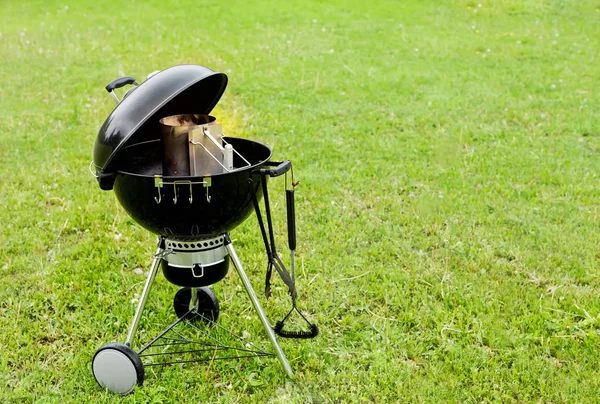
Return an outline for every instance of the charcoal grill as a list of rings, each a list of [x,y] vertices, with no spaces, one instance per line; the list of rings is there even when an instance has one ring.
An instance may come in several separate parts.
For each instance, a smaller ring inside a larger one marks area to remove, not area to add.
[[[120,77],[105,87],[118,103],[101,127],[95,142],[93,159],[90,168],[101,189],[114,191],[120,204],[135,222],[158,236],[157,247],[147,279],[124,343],[109,343],[98,349],[92,361],[92,371],[99,385],[117,394],[128,394],[144,381],[144,367],[206,360],[202,353],[209,352],[213,361],[217,351],[230,351],[223,359],[272,355],[277,357],[289,377],[293,372],[276,337],[313,338],[319,331],[297,308],[294,270],[295,230],[293,169],[290,161],[272,162],[270,148],[254,140],[225,136],[215,118],[209,115],[225,91],[228,76],[199,65],[179,65],[156,73],[140,84],[132,77]],[[271,326],[231,241],[229,233],[255,211],[264,243],[268,262],[265,292],[269,297],[271,275],[274,268],[286,285],[292,301],[292,308],[284,319]],[[217,323],[219,308],[218,299],[209,287],[227,275],[231,261],[265,330],[274,352],[270,353]],[[176,320],[140,349],[134,350],[133,344],[146,302],[159,268],[169,282],[182,287],[175,295],[173,303]],[[276,250],[267,183],[268,179],[284,175],[289,186],[286,192],[289,246],[291,253],[291,274],[285,267]],[[305,331],[287,331],[283,323],[294,311],[309,325]],[[133,86],[120,101],[115,90],[128,85]],[[197,336],[206,337],[207,342],[194,340]],[[167,356],[163,362],[156,362],[157,356]],[[266,223],[259,205],[263,201]],[[233,345],[236,340],[241,342],[241,348]]]

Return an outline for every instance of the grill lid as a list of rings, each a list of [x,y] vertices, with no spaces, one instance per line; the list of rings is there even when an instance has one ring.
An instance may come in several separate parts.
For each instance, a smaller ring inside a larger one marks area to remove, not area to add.
[[[164,117],[179,114],[209,114],[222,96],[227,84],[227,76],[200,65],[178,65],[156,73],[127,94],[119,103],[107,118],[98,132],[94,147],[94,163],[97,177],[101,187],[105,189],[111,189],[115,173],[118,169],[115,158],[126,145],[160,138],[159,120]],[[128,85],[131,81],[124,80]]]

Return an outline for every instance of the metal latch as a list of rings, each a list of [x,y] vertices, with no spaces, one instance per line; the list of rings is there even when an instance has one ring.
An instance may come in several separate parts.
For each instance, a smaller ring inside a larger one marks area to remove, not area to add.
[[[191,270],[193,277],[198,278],[200,278],[204,276],[204,267],[200,264],[194,264],[194,265],[191,269]],[[198,267],[200,270],[200,274],[198,275],[195,270],[197,269]]]

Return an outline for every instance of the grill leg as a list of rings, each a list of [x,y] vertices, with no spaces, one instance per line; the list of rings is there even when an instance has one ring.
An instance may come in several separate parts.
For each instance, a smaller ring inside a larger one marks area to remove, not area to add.
[[[161,254],[164,249],[164,238],[160,237],[158,243],[159,244],[154,257],[151,268],[149,273],[141,296],[132,322],[124,345],[130,346],[137,330],[143,309],[155,278],[159,267],[160,262],[162,259]]]
[[[225,236],[225,246],[232,259],[236,271],[240,277],[244,286],[253,305],[266,331],[279,359],[287,374],[291,379],[295,376],[290,366],[288,361],[279,345],[274,332],[268,321],[260,303],[253,289],[250,281],[245,272],[239,259],[227,234]]]
[[[191,289],[190,287],[191,296],[189,304],[189,310],[198,309],[198,292],[197,288],[193,287]]]

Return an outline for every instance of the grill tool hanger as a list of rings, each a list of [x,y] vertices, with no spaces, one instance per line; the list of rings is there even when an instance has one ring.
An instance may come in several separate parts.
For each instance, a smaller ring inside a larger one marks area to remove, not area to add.
[[[162,199],[161,189],[166,185],[173,186],[173,191],[174,195],[173,199],[173,203],[177,205],[178,199],[178,191],[177,186],[180,185],[189,186],[189,195],[188,201],[191,205],[193,202],[193,185],[203,185],[206,190],[206,199],[209,204],[211,200],[209,192],[209,188],[212,183],[211,177],[206,177],[201,181],[178,180],[174,181],[163,181],[163,177],[159,175],[155,175],[154,180],[155,186],[157,189],[157,197],[154,198],[156,203],[159,204],[161,203]]]
[[[294,197],[294,187],[298,184],[293,181],[293,169],[290,161],[286,160],[282,162],[269,162],[265,165],[277,166],[272,169],[260,169],[256,171],[262,176],[261,180],[268,230],[268,236],[265,228],[257,198],[253,193],[253,202],[266,250],[268,261],[265,284],[265,294],[268,299],[270,294],[272,271],[274,267],[288,288],[292,303],[292,307],[283,320],[277,322],[274,331],[280,336],[286,338],[308,339],[316,337],[319,333],[318,326],[310,322],[296,306],[297,292],[295,284],[295,259],[296,239]],[[291,188],[286,190],[286,199],[288,242],[291,254],[291,275],[278,255],[276,249],[266,176],[276,177],[287,173],[292,168],[292,175]],[[309,326],[309,331],[291,331],[283,330],[285,322],[295,310]]]

